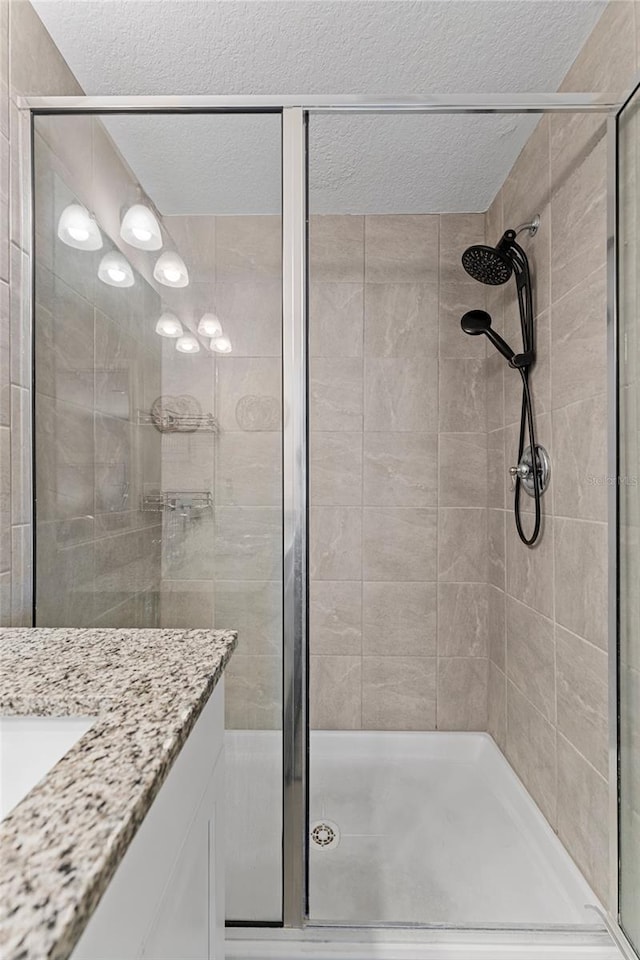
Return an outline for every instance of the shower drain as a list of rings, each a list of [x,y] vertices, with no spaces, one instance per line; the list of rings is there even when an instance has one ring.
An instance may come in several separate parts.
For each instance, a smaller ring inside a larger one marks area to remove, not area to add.
[[[328,820],[322,820],[313,823],[310,829],[310,837],[312,842],[315,846],[325,850],[337,847],[340,841],[340,831],[337,824]]]

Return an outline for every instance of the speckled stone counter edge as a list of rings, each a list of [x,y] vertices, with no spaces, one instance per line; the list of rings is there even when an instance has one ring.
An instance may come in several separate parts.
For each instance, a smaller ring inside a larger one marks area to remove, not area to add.
[[[96,723],[0,825],[0,957],[4,960],[67,960],[221,676],[238,639],[234,631],[192,630],[99,630],[26,628],[0,630],[0,712],[6,715],[96,715]]]

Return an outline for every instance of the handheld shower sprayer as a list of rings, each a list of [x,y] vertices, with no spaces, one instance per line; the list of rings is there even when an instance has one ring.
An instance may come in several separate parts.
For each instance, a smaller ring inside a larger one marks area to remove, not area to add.
[[[501,336],[492,329],[492,321],[490,315],[482,310],[474,310],[466,313],[461,319],[462,330],[469,335],[479,335],[484,334],[508,362],[511,367],[518,369],[529,366],[533,359],[531,352],[516,354]]]
[[[515,482],[515,520],[520,539],[528,546],[533,546],[539,536],[541,524],[540,498],[548,479],[548,457],[543,449],[536,444],[535,431],[529,382],[529,369],[535,361],[535,335],[532,286],[528,260],[525,252],[515,240],[520,233],[527,232],[532,238],[539,228],[540,220],[537,215],[532,221],[506,231],[494,247],[484,244],[474,245],[466,249],[461,257],[464,270],[474,279],[489,286],[504,285],[513,275],[516,283],[524,352],[516,354],[509,345],[492,327],[491,317],[485,310],[471,310],[461,318],[462,331],[472,336],[485,335],[512,367],[518,370],[522,378],[523,390],[518,458],[518,467],[511,469]],[[535,499],[535,519],[533,533],[528,538],[522,528],[520,509],[520,495],[523,484]],[[527,453],[524,442],[528,432],[531,464],[527,465]]]

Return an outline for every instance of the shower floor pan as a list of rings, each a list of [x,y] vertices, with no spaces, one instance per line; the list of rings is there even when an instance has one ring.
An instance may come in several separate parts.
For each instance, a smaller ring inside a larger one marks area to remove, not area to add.
[[[475,733],[312,732],[310,755],[310,832],[309,887],[310,921],[335,925],[402,924],[442,924],[456,926],[603,926],[599,916],[590,908],[601,904],[491,737]],[[280,863],[279,838],[280,788],[279,733],[231,731],[228,735],[227,765],[230,791],[227,869],[228,916],[250,920],[276,918],[280,911],[277,872]],[[260,791],[261,801],[248,815],[241,810],[243,793]]]

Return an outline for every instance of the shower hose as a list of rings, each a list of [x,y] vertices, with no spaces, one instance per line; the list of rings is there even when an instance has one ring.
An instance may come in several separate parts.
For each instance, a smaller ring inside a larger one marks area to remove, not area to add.
[[[535,342],[532,288],[528,259],[524,250],[513,240],[509,251],[513,264],[516,281],[524,354],[528,359],[527,364],[518,367],[522,380],[523,387],[518,452],[518,465],[521,464],[527,438],[531,451],[535,509],[534,530],[528,538],[522,524],[520,501],[522,485],[522,479],[519,472],[515,475],[514,510],[517,532],[522,542],[528,546],[533,546],[538,539],[541,525],[541,497],[540,478],[532,403],[529,379],[531,366],[535,360]]]

